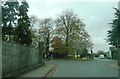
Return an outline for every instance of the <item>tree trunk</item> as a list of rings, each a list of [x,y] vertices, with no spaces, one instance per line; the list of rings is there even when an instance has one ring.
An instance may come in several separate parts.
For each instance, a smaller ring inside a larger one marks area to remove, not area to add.
[[[68,59],[68,33],[67,31],[66,38],[66,55],[65,53],[66,57],[64,58]]]

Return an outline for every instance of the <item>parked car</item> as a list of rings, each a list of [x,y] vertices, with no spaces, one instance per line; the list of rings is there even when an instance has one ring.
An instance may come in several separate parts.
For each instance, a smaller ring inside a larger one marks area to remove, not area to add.
[[[105,59],[104,55],[99,55],[99,57],[97,58],[101,59]]]

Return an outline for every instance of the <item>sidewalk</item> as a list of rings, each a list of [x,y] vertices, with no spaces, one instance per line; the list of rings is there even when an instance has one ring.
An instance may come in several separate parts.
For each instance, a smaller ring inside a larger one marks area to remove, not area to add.
[[[116,64],[111,64],[107,65],[110,66],[110,67],[118,69],[118,65]]]
[[[46,64],[40,67],[30,71],[26,73],[22,74],[16,77],[44,77],[57,65],[51,64]]]

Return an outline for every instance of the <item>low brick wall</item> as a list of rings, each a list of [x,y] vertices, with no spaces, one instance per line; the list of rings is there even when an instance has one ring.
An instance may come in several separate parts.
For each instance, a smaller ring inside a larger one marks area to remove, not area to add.
[[[7,42],[2,42],[2,77],[10,76],[14,75],[14,74],[19,72],[20,70],[20,72],[31,68],[35,66],[39,66],[38,65],[43,63],[42,60],[42,50],[41,52],[37,49],[36,48],[32,48],[20,45]]]

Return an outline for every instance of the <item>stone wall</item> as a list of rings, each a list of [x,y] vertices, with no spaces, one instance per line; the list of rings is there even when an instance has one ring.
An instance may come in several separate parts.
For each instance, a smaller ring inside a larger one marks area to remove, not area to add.
[[[7,42],[2,42],[2,76],[4,77],[12,75],[12,74],[20,71],[24,69],[28,69],[33,66],[40,64],[42,64],[42,55],[39,54],[42,54],[38,49],[34,48],[32,48],[20,45]]]

